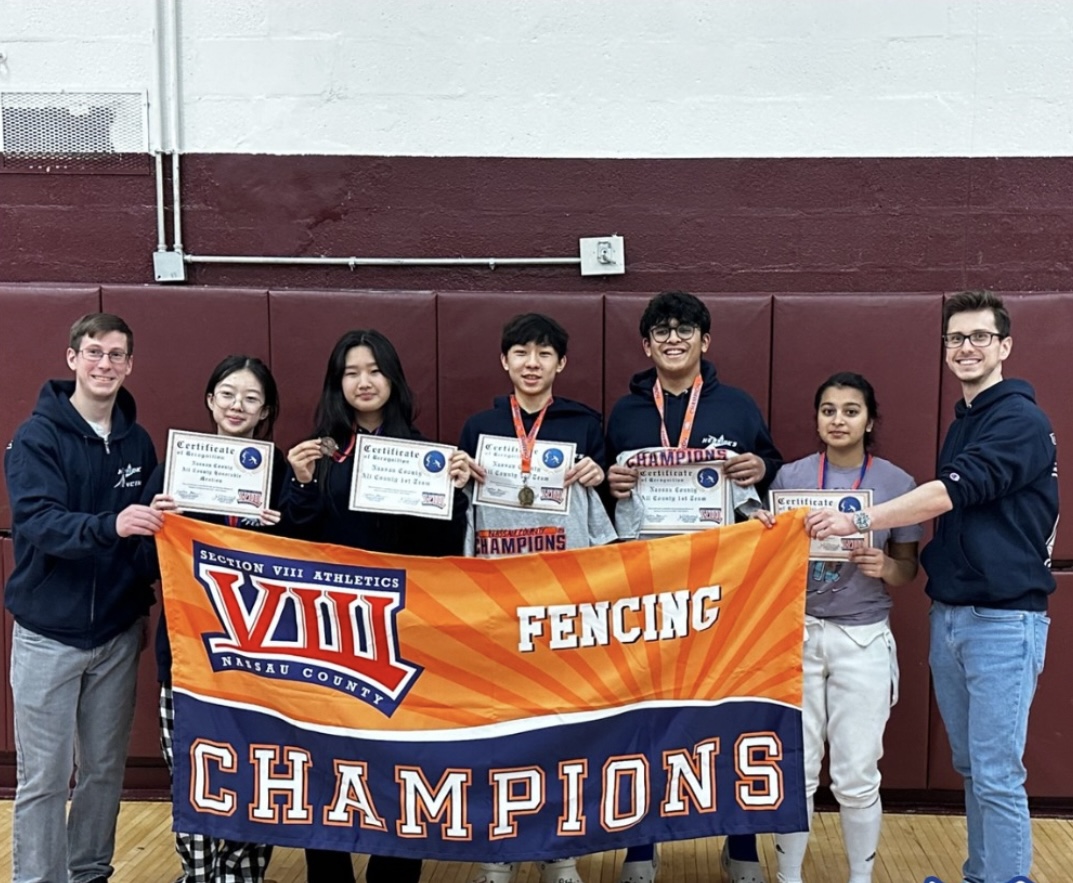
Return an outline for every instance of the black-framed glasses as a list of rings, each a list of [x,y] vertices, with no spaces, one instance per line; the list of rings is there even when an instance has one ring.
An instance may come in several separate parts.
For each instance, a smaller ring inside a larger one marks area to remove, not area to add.
[[[106,357],[114,365],[121,365],[125,363],[129,355],[126,351],[116,350],[106,352],[102,349],[97,347],[90,347],[79,350],[83,358],[89,362],[98,363]]]
[[[967,334],[956,332],[943,334],[942,339],[946,348],[951,349],[960,348],[967,339],[973,346],[980,347],[989,346],[994,338],[1002,339],[1004,335],[1000,333],[981,330],[976,330]]]
[[[698,330],[698,326],[687,322],[681,322],[674,326],[668,325],[658,325],[653,327],[650,332],[650,335],[653,340],[660,343],[665,342],[669,339],[672,331],[675,332],[680,340],[685,341],[692,339]]]

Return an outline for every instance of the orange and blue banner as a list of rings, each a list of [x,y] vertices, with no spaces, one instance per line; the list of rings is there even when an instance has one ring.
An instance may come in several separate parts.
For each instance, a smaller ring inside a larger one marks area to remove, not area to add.
[[[394,556],[278,538],[169,515],[157,540],[174,662],[174,829],[241,841],[465,861],[547,859],[646,843],[732,833],[799,831],[806,828],[801,735],[801,654],[808,545],[802,510],[784,515],[770,531],[755,522],[674,537],[570,551],[491,559]]]

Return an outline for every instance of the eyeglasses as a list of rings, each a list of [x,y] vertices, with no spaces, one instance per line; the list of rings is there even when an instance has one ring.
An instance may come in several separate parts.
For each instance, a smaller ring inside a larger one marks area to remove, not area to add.
[[[248,395],[239,399],[234,392],[224,390],[222,391],[215,391],[212,395],[213,401],[222,408],[227,409],[237,404],[239,408],[245,411],[256,411],[262,408],[265,403],[261,397],[254,395]]]
[[[125,363],[129,355],[126,351],[116,350],[106,352],[99,348],[86,348],[79,351],[83,358],[87,361],[94,363],[98,363],[106,357],[113,365],[120,365]]]
[[[682,322],[675,326],[665,325],[658,325],[652,328],[650,332],[650,336],[654,341],[662,343],[667,341],[670,337],[671,332],[674,331],[680,340],[687,341],[693,338],[697,331],[697,326],[691,323]]]
[[[1004,335],[1000,333],[981,330],[976,330],[967,334],[955,332],[942,335],[942,339],[946,348],[951,349],[960,348],[967,339],[973,346],[980,347],[985,347],[990,345],[993,338],[1003,339]]]

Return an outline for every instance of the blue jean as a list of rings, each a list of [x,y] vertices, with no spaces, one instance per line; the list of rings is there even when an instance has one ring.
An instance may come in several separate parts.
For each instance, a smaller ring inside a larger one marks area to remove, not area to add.
[[[930,663],[937,702],[951,744],[954,768],[963,776],[968,834],[968,857],[962,868],[967,883],[1008,883],[1013,877],[1029,874],[1032,861],[1032,841],[1023,762],[1030,705],[1044,661],[1049,619],[1044,613],[970,606],[952,606],[934,601],[931,611]]]
[[[98,648],[83,650],[60,643],[15,624],[13,635],[11,674],[17,756],[17,787],[13,815],[13,883],[84,883],[111,875],[117,816],[134,709],[137,666],[144,626],[141,621]],[[76,781],[68,814],[67,803],[72,771]]]

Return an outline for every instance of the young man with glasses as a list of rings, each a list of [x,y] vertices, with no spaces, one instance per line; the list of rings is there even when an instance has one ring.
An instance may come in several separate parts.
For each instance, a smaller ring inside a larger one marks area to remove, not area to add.
[[[720,383],[714,365],[702,359],[710,345],[710,312],[693,294],[670,290],[652,298],[640,319],[641,345],[655,367],[635,375],[630,382],[630,393],[617,402],[608,421],[609,488],[616,502],[616,522],[621,538],[637,537],[643,515],[642,504],[634,493],[639,471],[628,464],[632,455],[640,450],[663,447],[723,449],[728,453],[723,474],[734,483],[733,505],[737,513],[745,517],[760,505],[756,488],[766,488],[783,462],[759,409],[747,392]],[[764,883],[753,836],[727,838],[722,859],[733,883]],[[655,879],[657,862],[653,846],[629,849],[619,883],[650,883]]]
[[[938,517],[934,539],[925,547],[921,561],[928,575],[927,594],[932,598],[930,662],[936,699],[951,743],[954,766],[964,779],[969,855],[962,868],[965,883],[1003,883],[1031,872],[1032,845],[1023,760],[1029,710],[1044,657],[1048,628],[1047,603],[1056,585],[1049,566],[1058,515],[1056,441],[1048,418],[1036,404],[1031,386],[1023,381],[1003,378],[1002,367],[1012,348],[1009,316],[1000,298],[989,292],[962,292],[947,299],[943,309],[945,362],[961,385],[963,395],[939,456],[938,478],[892,500],[852,514],[813,511],[805,522],[816,538],[907,525]]]
[[[121,318],[99,312],[79,319],[72,328],[66,358],[75,379],[47,381],[30,418],[19,427],[6,452],[4,465],[12,512],[15,567],[6,584],[5,603],[15,618],[11,666],[17,757],[17,787],[13,817],[13,881],[100,883],[111,875],[116,822],[134,706],[138,656],[145,642],[145,618],[154,597],[137,537],[154,534],[163,524],[163,515],[139,503],[143,482],[157,463],[150,436],[136,423],[134,399],[122,386],[132,369],[133,334]],[[73,770],[76,782],[68,814],[67,797]]]

